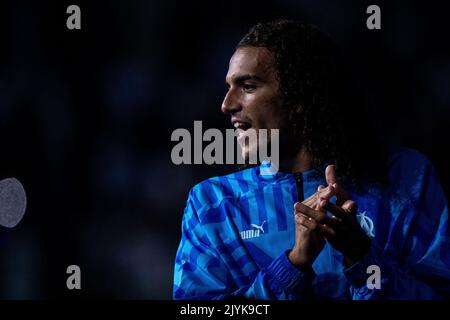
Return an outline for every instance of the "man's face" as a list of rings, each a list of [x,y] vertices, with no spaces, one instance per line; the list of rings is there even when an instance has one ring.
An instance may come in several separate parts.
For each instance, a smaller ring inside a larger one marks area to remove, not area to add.
[[[231,58],[227,75],[226,80],[229,89],[222,103],[222,111],[227,114],[231,115],[232,125],[240,131],[238,139],[242,149],[242,155],[244,159],[248,159],[249,153],[255,151],[257,147],[257,143],[244,144],[245,138],[251,132],[247,129],[254,129],[259,137],[259,129],[268,129],[270,143],[270,129],[281,129],[284,121],[281,105],[281,101],[278,92],[279,84],[276,78],[276,70],[272,55],[265,47],[248,47],[238,48]]]

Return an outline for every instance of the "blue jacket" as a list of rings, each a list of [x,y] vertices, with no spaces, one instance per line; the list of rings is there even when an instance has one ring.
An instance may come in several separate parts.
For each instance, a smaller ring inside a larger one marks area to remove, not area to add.
[[[359,208],[358,220],[365,231],[373,239],[370,253],[360,261],[347,268],[343,267],[343,256],[327,243],[312,266],[315,274],[304,274],[289,262],[286,255],[295,243],[294,203],[298,200],[296,182],[293,174],[282,172],[273,173],[264,165],[220,177],[210,178],[194,186],[190,191],[182,222],[182,236],[176,257],[173,294],[174,299],[221,299],[236,296],[257,299],[346,299],[362,300],[367,299],[437,299],[450,297],[450,235],[448,221],[448,204],[435,172],[427,159],[420,153],[407,149],[396,149],[389,156],[389,187],[382,190],[375,186],[368,186],[363,193],[344,185]],[[316,192],[318,185],[327,185],[321,169],[302,172],[301,179],[305,198]],[[369,289],[367,284],[369,265],[377,265],[380,269],[381,289]]]

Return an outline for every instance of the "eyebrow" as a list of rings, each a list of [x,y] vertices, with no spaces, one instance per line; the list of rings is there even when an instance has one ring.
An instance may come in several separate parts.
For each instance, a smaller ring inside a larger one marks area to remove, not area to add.
[[[241,83],[247,80],[253,80],[263,82],[263,80],[261,77],[254,75],[250,74],[246,74],[244,75],[240,75],[232,78],[231,81],[237,83]],[[227,81],[224,82],[228,83]]]

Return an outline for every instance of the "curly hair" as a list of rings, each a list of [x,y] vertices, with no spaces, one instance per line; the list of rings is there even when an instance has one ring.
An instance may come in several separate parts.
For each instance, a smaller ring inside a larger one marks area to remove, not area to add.
[[[351,83],[349,75],[344,68],[336,46],[327,36],[315,27],[295,21],[285,20],[277,20],[266,23],[259,23],[251,28],[238,44],[237,48],[250,46],[267,48],[274,58],[279,84],[279,94],[287,116],[289,133],[297,145],[293,146],[296,152],[303,146],[310,156],[312,166],[317,167],[325,163],[334,163],[340,173],[356,181],[360,178],[379,180],[384,157],[384,153],[365,117],[363,100]]]

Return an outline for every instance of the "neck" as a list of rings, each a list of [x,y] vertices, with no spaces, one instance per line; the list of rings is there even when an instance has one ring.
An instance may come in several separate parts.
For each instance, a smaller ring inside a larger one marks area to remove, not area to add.
[[[288,160],[282,162],[281,169],[282,167],[284,171],[286,171],[294,173],[299,172],[303,172],[311,169],[311,165],[310,156],[306,150],[302,147],[297,154],[296,154]]]

